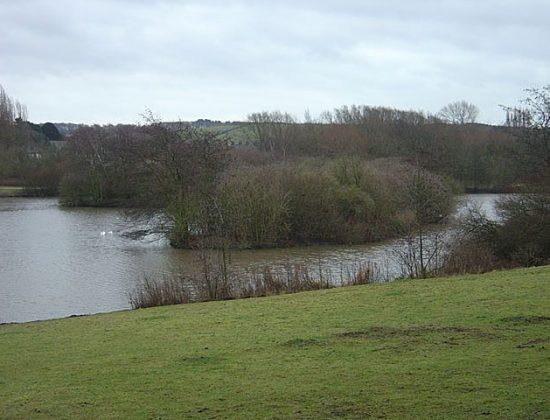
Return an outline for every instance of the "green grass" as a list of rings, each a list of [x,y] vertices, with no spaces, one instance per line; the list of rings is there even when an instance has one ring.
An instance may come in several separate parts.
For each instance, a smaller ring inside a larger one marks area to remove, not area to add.
[[[255,138],[254,133],[250,124],[246,123],[233,123],[229,124],[225,123],[227,124],[215,125],[207,128],[206,130],[231,139],[235,144],[245,144],[249,142]]]
[[[12,186],[0,186],[0,197],[13,197],[24,196],[25,194],[25,189],[24,187]]]
[[[352,287],[268,298],[183,305],[0,327],[0,418],[330,418],[334,417],[443,418],[550,418],[550,266],[474,276]]]

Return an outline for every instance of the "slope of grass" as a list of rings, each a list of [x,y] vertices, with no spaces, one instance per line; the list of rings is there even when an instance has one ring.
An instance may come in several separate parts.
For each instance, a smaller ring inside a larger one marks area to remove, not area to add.
[[[213,126],[206,128],[206,130],[215,133],[219,135],[228,137],[236,144],[243,144],[247,143],[255,138],[254,133],[250,124],[242,122],[237,122],[235,123],[227,123]]]
[[[0,418],[329,418],[333,417],[362,418],[370,416],[396,418],[440,417],[550,418],[550,266],[472,276],[353,287],[265,298],[166,307],[18,325],[0,325]]]

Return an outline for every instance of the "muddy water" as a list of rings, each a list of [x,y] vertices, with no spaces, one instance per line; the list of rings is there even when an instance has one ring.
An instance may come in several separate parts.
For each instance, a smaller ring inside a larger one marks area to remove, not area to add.
[[[197,266],[197,256],[190,251],[173,250],[163,239],[151,237],[138,241],[126,238],[121,234],[129,228],[128,221],[115,209],[64,209],[59,207],[56,199],[0,198],[0,323],[21,322],[119,310],[129,308],[128,295],[145,276],[157,277],[194,270]],[[297,263],[308,266],[313,275],[320,270],[331,275],[336,283],[363,262],[375,262],[380,280],[386,280],[401,274],[389,255],[396,242],[390,242],[372,245],[352,246],[321,246],[232,252],[232,267],[238,272],[255,271],[268,264],[282,270]],[[491,214],[497,195],[465,196],[468,202],[475,202]]]

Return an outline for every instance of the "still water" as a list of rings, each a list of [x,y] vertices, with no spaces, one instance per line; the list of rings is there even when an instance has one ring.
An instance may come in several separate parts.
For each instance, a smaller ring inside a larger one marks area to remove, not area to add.
[[[152,237],[141,240],[127,239],[122,233],[128,230],[129,222],[115,209],[66,209],[59,207],[57,199],[13,198],[0,198],[0,323],[23,322],[128,309],[130,292],[147,276],[155,278],[191,270],[197,265],[196,256],[192,252],[171,249],[165,240]],[[309,266],[313,272],[320,267],[338,275],[364,262],[375,262],[386,279],[400,275],[389,254],[397,242],[390,242],[373,245],[351,246],[321,246],[232,252],[231,259],[236,271],[253,270],[268,264],[274,267],[282,267],[298,263]],[[494,218],[494,203],[498,195],[466,195],[463,202],[475,203]]]

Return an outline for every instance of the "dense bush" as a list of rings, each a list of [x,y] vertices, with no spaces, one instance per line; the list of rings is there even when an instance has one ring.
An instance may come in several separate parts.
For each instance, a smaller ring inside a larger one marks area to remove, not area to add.
[[[499,213],[502,219],[502,223],[496,227],[493,241],[496,256],[500,258],[522,266],[541,265],[550,263],[550,194],[528,194],[518,196],[502,201],[499,205]]]
[[[284,184],[284,165],[270,165],[268,166],[235,168],[228,172],[220,187],[220,193],[222,205],[226,221],[227,232],[232,241],[241,245],[270,246],[286,241],[290,234],[289,217],[289,196]]]
[[[370,162],[353,158],[308,160],[291,163],[287,162],[258,167],[250,166],[238,166],[228,173],[219,187],[221,216],[229,242],[235,246],[248,247],[316,243],[361,243],[389,238],[403,232],[407,224],[423,225],[436,222],[448,214],[452,206],[451,193],[437,176],[398,161]]]

